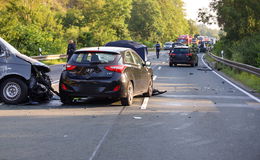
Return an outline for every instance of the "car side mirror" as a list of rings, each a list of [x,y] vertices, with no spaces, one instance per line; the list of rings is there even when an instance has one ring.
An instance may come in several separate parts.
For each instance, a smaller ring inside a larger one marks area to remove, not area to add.
[[[144,64],[144,66],[150,67],[151,66],[151,62],[150,61],[146,61]]]

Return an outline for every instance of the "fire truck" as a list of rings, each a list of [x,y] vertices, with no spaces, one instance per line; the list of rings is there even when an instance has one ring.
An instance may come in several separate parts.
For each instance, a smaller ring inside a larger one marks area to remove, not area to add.
[[[178,42],[186,45],[190,45],[192,42],[192,36],[186,35],[180,35],[177,41]]]

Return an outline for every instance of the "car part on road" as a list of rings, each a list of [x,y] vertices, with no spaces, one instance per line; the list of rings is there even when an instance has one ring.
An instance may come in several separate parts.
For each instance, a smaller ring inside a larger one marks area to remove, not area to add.
[[[160,91],[157,89],[153,89],[153,93],[152,94],[153,96],[165,93],[168,92],[166,90]]]

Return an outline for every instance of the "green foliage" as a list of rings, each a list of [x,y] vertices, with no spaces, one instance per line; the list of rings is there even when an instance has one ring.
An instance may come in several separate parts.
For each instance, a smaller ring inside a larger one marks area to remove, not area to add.
[[[1,16],[0,19],[0,23],[1,27],[0,32],[0,36],[7,40],[19,50],[23,53],[31,56],[39,54],[38,48],[42,48],[44,54],[50,53],[55,54],[64,51],[63,40],[59,38],[62,37],[62,26],[57,23],[48,3],[40,5],[41,1],[40,0],[30,1],[26,4],[23,0],[17,1],[13,0],[9,0],[4,9],[0,11]]]
[[[154,42],[159,41],[172,41],[176,39],[179,35],[186,34],[192,34],[189,29],[190,27],[185,17],[183,10],[183,2],[180,0],[133,0],[133,8],[131,13],[131,17],[129,21],[129,28],[132,38],[141,41],[145,40],[146,41]]]
[[[83,47],[103,45],[110,41],[120,40],[124,39],[129,40],[134,40],[144,43],[151,48],[156,41],[162,42],[175,40],[180,34],[192,34],[197,33],[197,29],[193,22],[185,19],[182,0],[4,0],[0,5],[0,26],[0,36],[5,39],[17,48],[21,52],[30,56],[39,54],[38,48],[42,48],[44,54],[60,54],[66,52],[68,39],[73,39],[77,44],[78,48]]]
[[[62,58],[62,59],[48,60],[42,60],[41,62],[47,65],[52,65],[59,64],[63,64],[67,62],[67,58]]]
[[[226,58],[258,67],[260,67],[260,22],[260,5],[259,1],[253,0],[213,0],[210,6],[213,11],[217,12],[216,18],[218,21],[218,23],[226,33],[226,35],[222,36],[220,40],[215,47],[214,52],[219,54],[221,50],[224,50],[225,56]],[[202,11],[200,14],[200,17],[203,22],[208,23],[213,16],[206,12]]]

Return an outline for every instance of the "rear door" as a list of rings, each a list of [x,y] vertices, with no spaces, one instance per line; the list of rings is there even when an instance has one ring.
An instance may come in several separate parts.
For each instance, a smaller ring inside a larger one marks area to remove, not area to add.
[[[124,64],[126,64],[128,66],[126,70],[127,73],[129,78],[131,78],[134,82],[134,92],[137,93],[141,92],[141,86],[140,82],[142,81],[141,73],[139,67],[135,62],[134,58],[131,51],[129,50],[127,50],[124,54]]]
[[[140,90],[143,92],[147,90],[149,81],[150,80],[148,68],[145,65],[144,67],[144,62],[136,52],[132,51],[132,53],[135,63],[138,67],[139,81],[138,83],[140,84]]]

